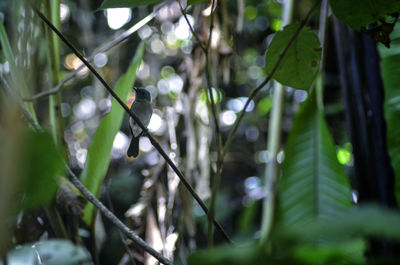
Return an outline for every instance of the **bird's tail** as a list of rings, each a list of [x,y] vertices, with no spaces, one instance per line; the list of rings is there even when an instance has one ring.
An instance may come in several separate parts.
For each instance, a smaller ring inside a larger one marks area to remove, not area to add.
[[[130,145],[127,152],[128,157],[134,156],[132,157],[137,157],[139,152],[139,141],[140,135],[136,137],[133,137],[130,144]]]

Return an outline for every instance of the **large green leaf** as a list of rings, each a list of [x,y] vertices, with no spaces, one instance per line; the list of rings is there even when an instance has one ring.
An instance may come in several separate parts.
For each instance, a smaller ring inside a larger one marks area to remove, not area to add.
[[[400,24],[398,23],[395,28],[395,31],[390,35],[393,39],[392,47],[388,49],[382,46],[379,47],[380,54],[382,58],[381,63],[381,69],[385,92],[384,112],[387,123],[387,140],[390,158],[395,172],[396,183],[395,186],[397,201],[400,202],[400,125],[399,127],[400,121]]]
[[[274,73],[273,78],[284,85],[300,89],[308,89],[315,78],[318,71],[321,58],[321,47],[318,37],[312,32],[310,28],[306,27],[299,32],[296,38],[288,49],[279,66],[276,72]],[[266,64],[265,69],[267,74],[271,73],[276,64],[289,42],[297,31],[300,25],[296,24],[291,24],[286,26],[283,31],[277,33],[273,39],[266,52],[265,59]]]
[[[105,117],[101,122],[96,132],[93,137],[91,144],[89,148],[86,163],[81,175],[83,183],[92,193],[97,194],[105,176],[109,165],[113,143],[115,136],[119,130],[121,125],[124,113],[125,113],[123,109],[115,99],[113,99],[111,111]],[[145,48],[145,43],[143,41],[137,49],[136,53],[128,70],[119,80],[115,87],[115,91],[121,99],[126,99],[128,95],[132,90],[133,84],[136,78],[136,73],[142,59]],[[92,220],[93,204],[88,204],[85,209],[84,216],[84,220],[89,224]]]
[[[279,208],[281,220],[283,225],[289,225],[306,223],[315,218],[333,218],[341,214],[351,205],[349,184],[343,168],[337,161],[336,150],[332,139],[323,116],[317,108],[314,93],[312,93],[302,105],[298,113],[295,118],[285,149],[285,159],[282,166],[282,175],[279,186]]]
[[[367,34],[376,41],[381,42],[387,46],[389,46],[390,42],[389,34],[393,31],[393,23],[394,17],[398,16],[398,12],[400,12],[400,0],[329,0],[330,4],[335,15],[341,20],[357,31],[361,31]]]
[[[43,132],[26,131],[23,135],[21,142],[21,157],[19,170],[21,170],[21,190],[24,194],[22,203],[22,207],[25,209],[37,208],[45,205],[51,202],[56,192],[58,186],[57,182],[64,169],[64,165],[60,150],[55,145],[50,134]]]
[[[362,27],[372,23],[377,22],[381,19],[384,19],[387,15],[395,13],[400,11],[400,0],[335,0],[329,0],[330,4],[335,15],[341,20],[347,24],[354,29],[359,31]]]

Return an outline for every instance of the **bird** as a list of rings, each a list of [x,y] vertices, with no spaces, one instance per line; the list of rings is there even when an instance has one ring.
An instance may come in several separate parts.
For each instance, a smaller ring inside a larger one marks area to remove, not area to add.
[[[151,101],[151,96],[148,90],[141,88],[134,88],[136,94],[135,99],[131,106],[130,110],[135,114],[146,128],[150,121],[153,111]],[[137,157],[139,152],[139,139],[141,135],[142,137],[143,132],[142,128],[138,125],[132,117],[130,117],[129,122],[130,129],[132,134],[132,139],[129,147],[127,153],[128,157]]]

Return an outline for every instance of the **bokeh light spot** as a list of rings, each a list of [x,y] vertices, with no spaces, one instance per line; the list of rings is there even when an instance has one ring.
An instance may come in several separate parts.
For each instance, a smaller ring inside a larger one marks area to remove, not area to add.
[[[120,28],[124,25],[130,20],[131,16],[131,9],[129,8],[109,8],[111,9],[106,9],[107,23],[110,28],[115,30]]]

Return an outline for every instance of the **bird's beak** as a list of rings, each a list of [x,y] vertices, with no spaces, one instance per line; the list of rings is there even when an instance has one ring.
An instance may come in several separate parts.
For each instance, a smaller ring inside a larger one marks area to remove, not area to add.
[[[137,92],[137,88],[135,87],[133,87],[134,91]]]

